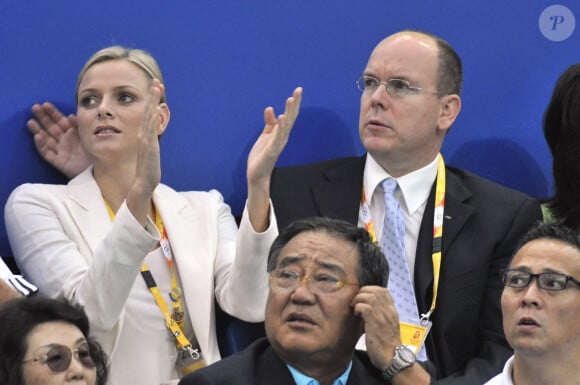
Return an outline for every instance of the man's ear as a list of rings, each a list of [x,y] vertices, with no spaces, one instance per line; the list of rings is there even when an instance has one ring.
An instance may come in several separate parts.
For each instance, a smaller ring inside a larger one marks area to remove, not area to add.
[[[167,127],[170,120],[170,111],[168,105],[165,103],[160,103],[158,106],[159,112],[160,114],[159,119],[158,136],[161,136]]]
[[[441,131],[447,132],[454,122],[458,115],[461,109],[461,100],[458,94],[451,94],[450,95],[446,95],[440,98],[440,112],[438,124],[438,129]]]

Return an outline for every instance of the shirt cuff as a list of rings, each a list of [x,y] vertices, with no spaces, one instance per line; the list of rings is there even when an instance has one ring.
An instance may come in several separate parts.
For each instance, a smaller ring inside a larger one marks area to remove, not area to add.
[[[34,285],[26,280],[20,275],[15,275],[11,277],[6,277],[4,280],[13,288],[23,296],[28,296],[37,292],[38,292],[38,288]]]

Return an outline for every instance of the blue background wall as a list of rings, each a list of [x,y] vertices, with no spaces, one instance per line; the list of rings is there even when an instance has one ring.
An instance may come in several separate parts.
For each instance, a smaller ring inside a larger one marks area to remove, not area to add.
[[[78,71],[92,52],[114,43],[148,50],[158,59],[164,73],[172,119],[162,141],[163,182],[179,190],[218,188],[237,213],[242,207],[246,190],[245,161],[250,147],[263,126],[263,108],[272,104],[281,113],[286,98],[298,84],[304,87],[303,108],[279,165],[298,164],[337,156],[362,154],[357,128],[360,95],[354,84],[365,66],[370,51],[384,36],[406,27],[434,32],[449,41],[463,58],[465,74],[463,108],[443,147],[446,162],[465,168],[540,198],[551,194],[551,158],[541,131],[541,118],[557,77],[569,65],[580,60],[580,30],[573,23],[580,24],[580,3],[576,0],[547,1],[533,0],[471,2],[463,0],[419,1],[372,0],[298,1],[255,0],[247,3],[239,0],[99,1],[66,0],[52,1],[0,0],[0,174],[0,201],[3,205],[12,189],[24,182],[63,183],[64,179],[39,158],[25,126],[32,103],[51,100],[67,113],[74,112],[73,92]],[[0,255],[11,255],[2,220],[0,224]],[[554,4],[565,5],[571,13],[554,12],[540,17],[545,9]]]

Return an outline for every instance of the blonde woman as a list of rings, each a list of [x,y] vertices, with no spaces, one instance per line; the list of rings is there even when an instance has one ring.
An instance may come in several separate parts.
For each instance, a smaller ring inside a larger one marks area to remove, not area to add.
[[[287,138],[298,112],[301,96],[299,87],[287,101],[285,114],[276,118],[271,107],[265,113],[265,129],[252,148],[248,160],[248,196],[239,231],[230,210],[219,192],[177,192],[160,182],[161,175],[159,138],[168,127],[170,116],[162,76],[156,61],[145,51],[115,46],[103,49],[92,56],[79,73],[76,92],[78,131],[81,145],[93,164],[66,185],[22,185],[11,194],[5,208],[7,230],[15,258],[21,270],[36,283],[41,292],[54,297],[63,296],[85,307],[95,335],[111,358],[111,384],[150,384],[155,385],[178,378],[190,368],[220,360],[216,337],[214,299],[227,312],[241,319],[254,322],[263,320],[268,284],[266,261],[268,249],[278,232],[269,199],[270,174]]]

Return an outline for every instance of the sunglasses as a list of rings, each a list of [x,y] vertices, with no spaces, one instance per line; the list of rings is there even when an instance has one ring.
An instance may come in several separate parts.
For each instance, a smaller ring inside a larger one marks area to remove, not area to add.
[[[87,342],[84,342],[75,349],[72,349],[67,346],[61,345],[51,345],[47,351],[44,354],[38,355],[38,352],[47,348],[48,347],[42,347],[37,350],[34,355],[35,358],[23,361],[23,363],[32,362],[39,362],[47,365],[50,370],[55,373],[66,371],[70,367],[73,355],[77,361],[81,363],[86,368],[95,368],[95,363],[92,358],[91,351],[94,351],[95,347]]]

